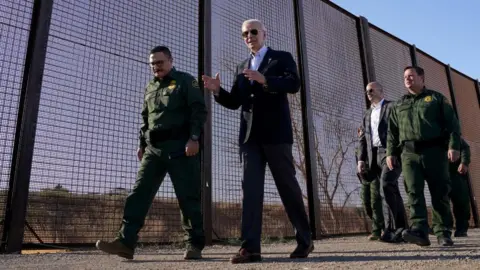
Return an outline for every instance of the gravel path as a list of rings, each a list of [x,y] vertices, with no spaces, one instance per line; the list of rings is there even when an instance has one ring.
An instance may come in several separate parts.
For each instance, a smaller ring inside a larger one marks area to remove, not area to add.
[[[263,245],[263,251],[264,261],[260,263],[233,265],[228,262],[229,257],[239,248],[235,246],[224,246],[218,245],[206,248],[204,254],[204,260],[192,262],[182,260],[182,250],[164,247],[159,249],[150,247],[138,250],[134,260],[128,261],[115,256],[105,255],[95,250],[76,250],[65,253],[21,255],[0,255],[0,269],[194,269],[198,270],[209,269],[334,269],[456,269],[480,269],[480,229],[469,230],[469,237],[462,239],[454,239],[455,247],[445,248],[438,246],[435,237],[431,236],[432,246],[424,248],[408,244],[402,244],[398,245],[368,241],[365,236],[336,238],[327,239],[315,242],[315,250],[308,259],[296,260],[290,260],[287,255],[296,247],[294,242]]]

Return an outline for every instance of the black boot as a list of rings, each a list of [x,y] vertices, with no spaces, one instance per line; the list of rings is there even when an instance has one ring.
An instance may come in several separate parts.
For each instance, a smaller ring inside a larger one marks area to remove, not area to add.
[[[407,230],[404,230],[402,234],[403,239],[407,242],[421,246],[430,246],[431,244],[427,234],[420,230],[411,229]]]
[[[442,235],[444,236],[438,236],[437,239],[439,245],[444,246],[453,246],[454,243],[453,242],[451,238],[449,237],[451,236]]]
[[[456,230],[454,234],[454,237],[468,237],[467,232],[468,231],[462,230]]]

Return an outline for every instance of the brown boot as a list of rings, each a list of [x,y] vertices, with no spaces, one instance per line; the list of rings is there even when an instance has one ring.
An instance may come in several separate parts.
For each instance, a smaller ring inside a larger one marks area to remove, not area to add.
[[[368,240],[373,241],[379,240],[380,238],[380,236],[374,234],[370,234],[368,237]]]
[[[121,243],[119,239],[115,240],[110,242],[99,240],[96,243],[96,247],[99,251],[100,250],[109,254],[117,255],[123,258],[129,259],[133,259],[134,251],[133,249],[129,248],[122,243]]]

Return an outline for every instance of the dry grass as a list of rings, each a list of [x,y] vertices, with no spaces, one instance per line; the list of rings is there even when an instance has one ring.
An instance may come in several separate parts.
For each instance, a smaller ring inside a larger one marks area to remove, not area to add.
[[[122,217],[125,195],[81,195],[58,191],[31,192],[29,196],[27,220],[44,242],[59,244],[92,243],[99,239],[111,239],[119,229]],[[182,242],[183,234],[180,223],[180,212],[175,198],[168,199],[156,198],[148,214],[145,225],[140,234],[140,242]],[[322,214],[320,227],[317,224],[317,235],[327,235],[365,233],[371,228],[371,223],[361,208],[347,207],[343,208],[339,207],[335,209],[334,220],[326,211],[320,210]],[[212,210],[213,239],[237,239],[240,235],[241,213],[241,204],[235,203],[217,203],[213,202]],[[265,204],[263,218],[263,239],[275,238],[279,239],[293,237],[294,232],[282,205]],[[25,231],[25,243],[34,243],[38,242],[32,233],[27,230]],[[0,206],[5,205],[0,200]],[[431,220],[431,211],[428,212]],[[0,196],[4,200],[4,196]]]
[[[47,243],[92,243],[98,239],[111,239],[119,228],[122,218],[125,196],[113,195],[81,195],[58,191],[49,191],[47,192],[31,192],[29,196],[27,216],[27,220],[43,241]],[[148,214],[145,226],[140,233],[140,242],[177,242],[182,240],[183,232],[181,228],[179,207],[175,199],[168,199],[156,198]],[[240,234],[241,212],[241,203],[212,203],[212,214],[213,238],[230,239],[238,238]],[[335,221],[326,216],[322,218],[321,234],[330,234],[366,232],[369,225],[360,209],[354,208],[344,208],[343,211],[337,210]],[[275,205],[265,204],[263,218],[263,238],[286,238],[294,236],[294,232],[282,205]],[[30,231],[26,230],[25,237],[25,242],[38,242]],[[0,200],[6,197],[0,196]]]

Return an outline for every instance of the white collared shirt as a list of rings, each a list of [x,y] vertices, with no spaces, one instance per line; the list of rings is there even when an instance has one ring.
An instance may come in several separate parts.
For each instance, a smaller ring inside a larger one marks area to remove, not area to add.
[[[379,103],[375,105],[372,102],[371,108],[372,106],[371,118],[370,123],[371,127],[371,131],[372,137],[371,135],[372,142],[372,146],[375,147],[381,147],[382,145],[379,135],[378,129],[380,120],[382,106],[384,101],[384,99],[382,99]]]
[[[258,70],[259,67],[268,49],[266,46],[263,46],[260,50],[255,53],[251,53],[251,57],[252,57],[250,61],[250,69],[254,70]]]

